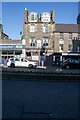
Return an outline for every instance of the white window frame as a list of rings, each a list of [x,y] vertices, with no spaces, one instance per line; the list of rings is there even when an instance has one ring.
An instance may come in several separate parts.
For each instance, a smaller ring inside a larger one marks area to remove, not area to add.
[[[46,24],[43,24],[43,32],[48,33],[49,31],[49,27],[48,23],[44,23]]]
[[[30,39],[30,46],[33,47],[34,46],[35,48],[36,44],[36,41],[34,37],[33,37],[31,38]]]
[[[64,33],[62,32],[60,32],[60,40],[64,40]]]
[[[35,24],[30,24],[30,32],[35,32]]]
[[[72,33],[68,33],[68,37],[70,38],[67,39],[72,40]]]
[[[32,12],[30,13],[28,18],[29,22],[37,22],[38,20],[38,14],[36,12]]]
[[[48,41],[49,43],[48,37],[44,37],[43,40],[43,46],[46,46],[44,47],[48,46]]]

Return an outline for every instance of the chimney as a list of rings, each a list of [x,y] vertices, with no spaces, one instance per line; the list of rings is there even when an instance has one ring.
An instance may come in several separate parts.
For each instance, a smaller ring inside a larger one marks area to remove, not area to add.
[[[27,23],[28,21],[28,11],[26,7],[24,10],[24,23]]]

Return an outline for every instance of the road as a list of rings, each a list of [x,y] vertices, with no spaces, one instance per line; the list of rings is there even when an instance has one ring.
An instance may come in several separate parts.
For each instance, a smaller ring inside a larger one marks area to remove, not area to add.
[[[63,69],[62,67],[56,66],[45,66],[47,67],[43,66],[39,66],[36,68],[20,68],[18,67],[14,68],[9,68],[11,67],[4,66],[2,69],[0,66],[0,70],[3,70],[1,69],[6,70],[14,70],[19,71],[17,70],[24,71],[35,71],[35,72],[40,71],[44,71],[48,72],[46,71],[51,72],[61,72],[65,73],[66,72],[72,72],[77,73],[75,72],[80,73],[80,69]]]
[[[3,117],[10,118],[37,118],[41,117],[42,119],[45,118],[50,118],[48,117],[55,118],[77,118],[78,116],[78,110],[79,101],[78,103],[79,98],[78,94],[80,86],[80,83],[70,82],[40,82],[22,81],[12,81],[5,80],[2,85],[3,103]]]

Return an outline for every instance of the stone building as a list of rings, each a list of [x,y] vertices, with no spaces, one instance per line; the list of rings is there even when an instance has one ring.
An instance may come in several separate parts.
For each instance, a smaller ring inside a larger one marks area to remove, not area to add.
[[[34,60],[36,55],[37,58],[37,54],[39,57],[41,49],[43,48],[45,49],[43,53],[43,54],[48,53],[50,55],[52,52],[53,54],[53,32],[55,29],[55,24],[54,11],[50,12],[52,13],[48,12],[43,12],[43,13],[39,15],[39,14],[35,12],[30,12],[30,14],[26,8],[25,7],[24,16],[24,22],[23,35],[23,39],[25,39],[26,43],[26,56],[28,57],[32,56],[31,57],[35,57],[33,58]]]
[[[3,26],[4,25],[0,24],[0,39],[9,39],[9,36],[3,32]]]
[[[72,51],[76,52],[80,52],[80,14],[79,14],[77,19],[78,31],[78,36],[75,40],[75,38],[72,40],[73,44],[73,50]]]
[[[75,39],[78,38],[80,39],[79,24],[57,24],[55,20],[55,14],[54,10],[51,12],[44,12],[41,14],[40,15],[35,12],[30,12],[30,14],[26,8],[25,7],[24,16],[24,20],[23,35],[23,39],[25,39],[26,43],[26,57],[29,57],[30,59],[30,55],[32,57],[38,54],[39,57],[39,53],[42,47],[44,47],[45,48],[44,55],[48,56],[55,52],[61,52],[59,53],[67,52],[71,52],[73,49],[73,40],[77,40]],[[77,22],[79,23],[79,18],[78,16]]]
[[[19,57],[20,56],[25,54],[22,54],[24,49],[25,49],[25,45],[24,42],[23,44],[24,40],[14,40],[10,39],[8,35],[3,32],[3,26],[4,25],[0,24],[0,62],[1,64],[1,60],[2,58],[7,59],[5,58],[9,59],[7,58],[17,56]]]
[[[56,24],[55,26],[54,37],[55,35],[54,40],[55,38],[54,43],[54,51],[57,52],[71,52],[73,49],[73,40],[77,40],[78,37],[80,40],[80,34],[78,30],[79,25],[77,24]]]

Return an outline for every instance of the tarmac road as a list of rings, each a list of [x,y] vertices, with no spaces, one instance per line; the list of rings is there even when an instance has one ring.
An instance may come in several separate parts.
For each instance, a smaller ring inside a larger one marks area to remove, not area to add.
[[[50,114],[51,116],[51,118],[67,118],[71,120],[73,120],[70,118],[75,118],[75,120],[79,117],[79,113],[78,108],[79,104],[78,91],[80,87],[80,83],[66,82],[40,82],[22,81],[11,81],[5,80],[7,81],[3,81],[2,87],[3,85],[2,92],[3,98],[2,100],[3,104],[2,102],[3,117],[6,118],[42,118],[42,119],[43,120],[43,118],[49,118]]]
[[[22,68],[18,67],[12,68],[5,66],[1,67],[0,65],[0,70],[14,70],[19,71],[17,70],[26,71],[33,71],[38,72],[36,71],[41,71],[54,72],[64,72],[62,73],[68,72],[72,72],[77,73],[75,72],[80,73],[80,69],[63,69],[62,67],[56,66],[39,66],[36,68],[24,68],[20,67]]]

